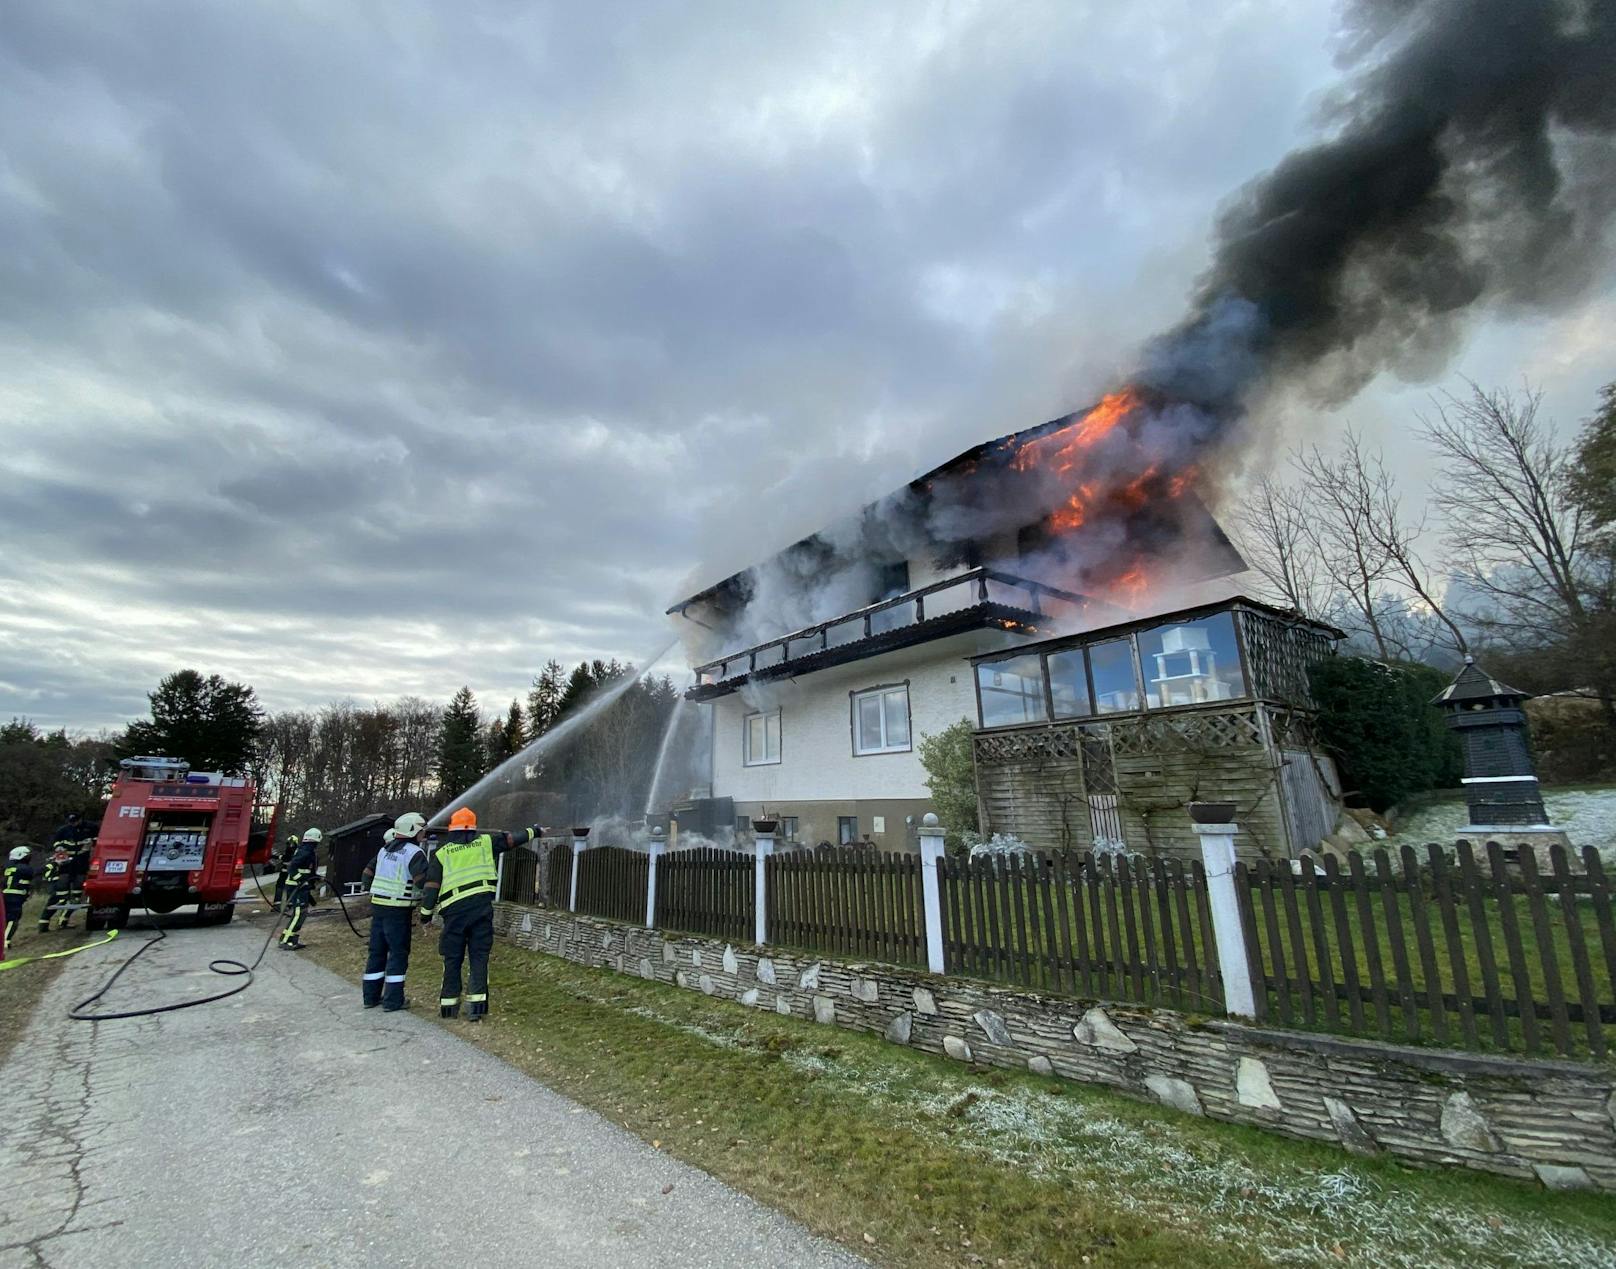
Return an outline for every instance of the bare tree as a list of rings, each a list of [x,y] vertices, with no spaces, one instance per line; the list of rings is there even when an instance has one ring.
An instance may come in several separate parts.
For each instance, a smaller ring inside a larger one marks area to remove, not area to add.
[[[1409,514],[1381,451],[1368,449],[1359,433],[1349,428],[1339,448],[1328,456],[1317,447],[1293,454],[1292,462],[1302,478],[1301,497],[1307,512],[1305,524],[1328,576],[1369,635],[1382,658],[1393,653],[1421,661],[1444,647],[1462,655],[1469,647],[1463,630],[1438,597],[1418,544],[1427,530],[1426,516]]]
[[[1331,596],[1309,528],[1310,517],[1301,487],[1282,483],[1267,473],[1257,480],[1235,514],[1233,523],[1240,550],[1250,565],[1263,579],[1272,598],[1309,617],[1324,618],[1330,606]]]
[[[1421,416],[1422,436],[1448,464],[1433,488],[1433,500],[1447,522],[1446,544],[1450,560],[1494,611],[1476,614],[1479,621],[1542,640],[1553,641],[1585,622],[1587,515],[1568,497],[1569,451],[1557,443],[1538,421],[1541,392],[1527,388],[1517,395],[1506,389],[1489,392],[1472,383],[1468,397],[1447,396],[1437,403],[1433,416]]]
[[[1301,494],[1306,509],[1305,532],[1333,593],[1340,597],[1368,635],[1378,655],[1387,660],[1397,652],[1382,619],[1377,597],[1395,571],[1373,523],[1378,503],[1377,492],[1363,457],[1359,438],[1350,430],[1340,453],[1332,457],[1316,446],[1292,454],[1292,465],[1301,477]]]

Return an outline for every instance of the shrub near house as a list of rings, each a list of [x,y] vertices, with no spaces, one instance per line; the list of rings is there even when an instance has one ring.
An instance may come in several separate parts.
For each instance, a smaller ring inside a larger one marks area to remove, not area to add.
[[[1459,745],[1430,702],[1448,683],[1448,675],[1429,666],[1378,662],[1359,657],[1341,656],[1318,662],[1309,668],[1309,685],[1319,711],[1316,722],[1319,741],[1338,759],[1346,797],[1380,812],[1416,792],[1457,786],[1463,771]]]

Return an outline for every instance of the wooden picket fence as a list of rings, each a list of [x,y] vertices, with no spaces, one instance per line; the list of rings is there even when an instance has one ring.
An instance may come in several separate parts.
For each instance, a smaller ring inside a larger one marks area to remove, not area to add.
[[[1562,847],[1550,849],[1551,871],[1544,876],[1530,850],[1512,862],[1495,842],[1487,845],[1481,860],[1467,843],[1460,843],[1454,860],[1432,845],[1422,861],[1413,847],[1403,847],[1395,863],[1385,850],[1348,856],[1346,870],[1332,856],[1321,859],[1322,872],[1260,862],[1237,867],[1254,980],[1267,988],[1258,992],[1258,1016],[1290,1026],[1307,1026],[1395,1040],[1572,1056],[1606,1056],[1616,1035],[1616,924],[1611,887],[1596,850],[1583,849],[1579,875]]]
[[[770,857],[766,862],[768,927],[771,942],[830,955],[876,959],[896,964],[924,967],[927,962],[920,857],[858,848],[842,848],[815,853],[798,852]]]
[[[507,901],[525,905],[534,905],[543,901],[540,886],[540,857],[535,853],[517,850],[505,853],[501,866],[500,897]]]
[[[616,847],[592,848],[581,853],[578,860],[579,875],[577,901],[577,911],[617,921],[644,923],[649,861],[647,854]]]
[[[1515,862],[1492,844],[1480,856],[1462,843],[1454,857],[1437,847],[1347,856],[1235,865],[1235,884],[1259,1022],[1391,1040],[1539,1054],[1605,1057],[1616,1044],[1616,915],[1611,884],[1594,849],[1583,850],[1578,871],[1557,847],[1545,876],[1527,851]],[[993,980],[1037,991],[1211,1013],[1223,1011],[1224,993],[1206,876],[1199,862],[1065,852],[1001,852],[940,860],[938,879],[945,972]],[[924,968],[927,962],[922,865],[917,856],[840,848],[775,855],[765,861],[765,917],[770,943],[813,952]],[[755,859],[748,852],[704,849],[668,853],[658,859],[655,925],[671,930],[749,943],[755,932]],[[613,920],[644,922],[649,857],[617,848],[592,848],[579,856],[578,910]],[[506,861],[504,897],[567,906],[574,852],[560,846],[538,861],[513,854]]]
[[[1219,1012],[1224,1007],[1205,877],[1200,862],[1135,859],[1068,851],[1051,853],[1007,852],[943,860],[940,892],[946,972],[1003,980],[1040,991],[1163,1005],[1196,1012]]]
[[[754,856],[750,853],[704,848],[666,853],[658,860],[655,924],[660,928],[739,941],[750,941],[754,935],[755,910]],[[643,883],[638,893],[641,922],[644,916],[645,889]]]

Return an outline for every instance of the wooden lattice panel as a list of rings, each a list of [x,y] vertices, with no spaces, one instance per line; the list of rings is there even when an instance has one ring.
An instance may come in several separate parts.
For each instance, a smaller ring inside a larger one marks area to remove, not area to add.
[[[1071,725],[1040,728],[1035,730],[998,733],[978,733],[975,737],[975,752],[978,763],[991,763],[1036,758],[1071,758],[1077,756],[1079,749],[1078,729]]]
[[[1117,783],[1108,725],[1103,724],[1080,727],[1080,743],[1082,767],[1085,787],[1090,795],[1114,795],[1117,791]]]
[[[1132,756],[1191,751],[1203,751],[1263,745],[1262,731],[1256,707],[1239,709],[1147,716],[1119,720],[1111,725],[1112,746],[1115,754]]]
[[[1323,629],[1302,621],[1287,622],[1264,613],[1243,609],[1238,613],[1242,626],[1249,690],[1258,697],[1310,708],[1314,704],[1308,684],[1308,667],[1330,655],[1334,641]]]

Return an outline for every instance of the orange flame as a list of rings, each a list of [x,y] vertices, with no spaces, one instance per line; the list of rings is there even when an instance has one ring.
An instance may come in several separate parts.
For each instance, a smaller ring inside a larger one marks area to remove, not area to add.
[[[1118,578],[1113,585],[1114,590],[1123,594],[1132,603],[1138,603],[1142,598],[1149,585],[1149,579],[1143,567],[1136,564]]]
[[[1114,429],[1140,402],[1134,389],[1126,388],[1106,396],[1080,419],[1053,432],[1029,441],[1022,446],[1013,461],[1014,468],[1023,471],[1039,467],[1047,467],[1061,474],[1069,474],[1078,466],[1083,451],[1089,448]]]

